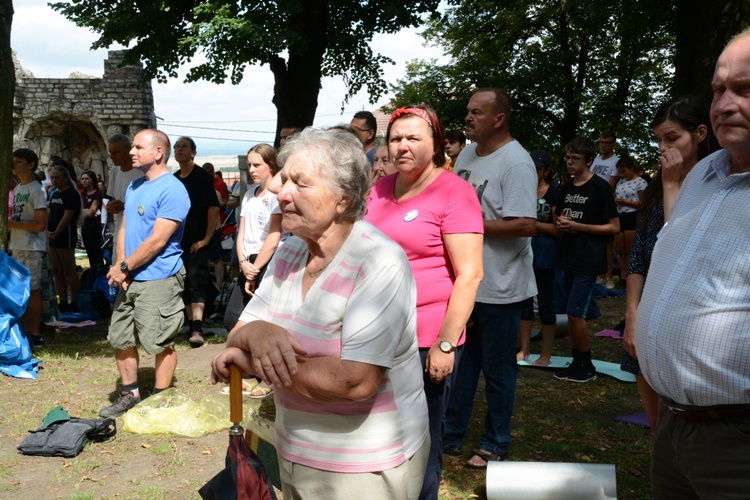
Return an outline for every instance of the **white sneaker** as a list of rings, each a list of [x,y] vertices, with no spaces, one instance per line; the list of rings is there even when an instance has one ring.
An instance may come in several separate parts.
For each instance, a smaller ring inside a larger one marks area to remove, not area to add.
[[[611,278],[607,278],[605,284],[605,288],[610,290],[615,288],[615,286],[613,281]]]
[[[601,277],[597,277],[596,282],[597,285],[605,285],[605,279]]]

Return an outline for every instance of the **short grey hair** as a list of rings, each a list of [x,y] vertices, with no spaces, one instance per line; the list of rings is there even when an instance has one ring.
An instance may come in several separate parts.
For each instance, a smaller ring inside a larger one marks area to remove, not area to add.
[[[125,135],[120,133],[116,133],[107,138],[107,145],[116,144],[120,146],[127,152],[131,150],[132,145],[131,141],[129,137]]]
[[[747,27],[729,39],[729,40],[724,47],[723,51],[724,50],[732,44],[737,41],[748,36],[750,36],[750,27]]]
[[[299,152],[319,170],[321,177],[331,188],[333,192],[349,200],[349,205],[343,217],[352,223],[363,218],[367,202],[365,196],[370,187],[371,168],[362,148],[360,140],[348,131],[334,129],[322,130],[308,127],[288,140],[279,154],[278,162],[282,169],[288,158]]]

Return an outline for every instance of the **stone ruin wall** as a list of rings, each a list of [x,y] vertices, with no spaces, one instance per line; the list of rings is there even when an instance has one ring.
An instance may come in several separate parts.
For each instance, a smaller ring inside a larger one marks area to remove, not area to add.
[[[150,81],[140,87],[139,80],[143,72],[142,66],[130,66],[118,67],[126,51],[110,51],[104,63],[103,78],[94,78],[72,73],[71,78],[35,78],[16,61],[16,87],[13,118],[14,126],[14,149],[24,147],[34,150],[39,155],[41,165],[45,165],[51,155],[59,156],[75,166],[78,173],[90,169],[106,178],[108,170],[106,138],[115,133],[123,133],[132,139],[139,130],[156,127],[153,94]]]

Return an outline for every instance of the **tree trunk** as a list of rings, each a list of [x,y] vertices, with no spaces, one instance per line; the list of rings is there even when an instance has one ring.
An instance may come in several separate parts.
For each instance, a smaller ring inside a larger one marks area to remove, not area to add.
[[[4,196],[9,191],[10,171],[13,143],[13,107],[15,91],[15,70],[12,59],[11,46],[11,32],[12,18],[14,13],[12,0],[0,0],[0,160],[0,193]],[[7,244],[7,205],[4,199],[0,205],[0,244],[4,250]]]
[[[307,126],[312,125],[316,112],[322,74],[322,66],[327,44],[326,35],[328,1],[324,0],[309,0],[302,3],[302,10],[290,18],[291,25],[300,35],[300,39],[290,44],[288,62],[276,54],[269,57],[269,64],[274,75],[274,96],[272,100],[277,109],[277,127],[275,144],[278,148],[280,131],[284,126],[293,125]]]
[[[742,27],[747,25],[750,8],[745,0],[681,0],[677,2],[676,21],[676,41],[675,72],[673,88],[675,96],[693,94],[702,98],[706,103],[710,103],[712,98],[711,82],[716,61],[728,40],[741,31]]]
[[[560,8],[559,24],[560,28],[560,43],[565,55],[563,75],[565,83],[563,115],[558,123],[557,128],[562,146],[568,143],[577,136],[580,122],[580,111],[583,91],[585,87],[589,62],[589,49],[591,40],[589,35],[581,40],[576,53],[571,43],[570,34],[571,33],[567,11],[563,2]]]

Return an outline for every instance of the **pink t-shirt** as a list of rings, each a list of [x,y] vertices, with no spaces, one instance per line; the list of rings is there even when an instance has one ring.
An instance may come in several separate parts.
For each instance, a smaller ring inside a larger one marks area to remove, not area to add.
[[[393,195],[397,174],[392,174],[382,178],[372,188],[365,218],[402,247],[407,255],[417,286],[417,333],[420,348],[429,348],[434,344],[439,335],[445,316],[455,276],[442,234],[473,233],[483,234],[483,222],[481,208],[475,191],[467,182],[451,172],[445,170],[423,191],[414,197],[404,200],[394,200]],[[463,333],[458,345],[465,341]]]

